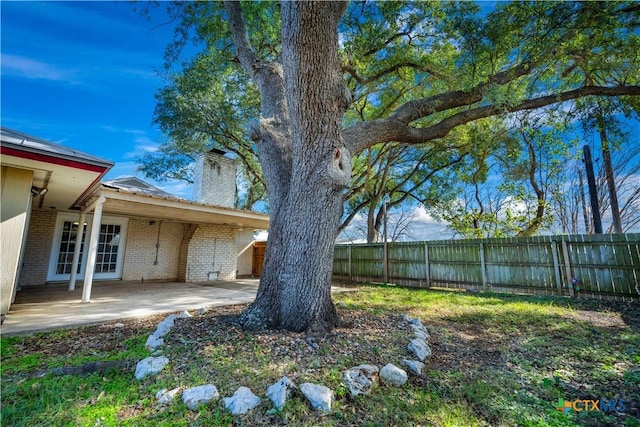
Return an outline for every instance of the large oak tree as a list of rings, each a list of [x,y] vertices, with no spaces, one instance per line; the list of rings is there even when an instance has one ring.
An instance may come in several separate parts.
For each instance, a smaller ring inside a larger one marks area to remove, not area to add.
[[[236,69],[255,84],[260,101],[259,115],[247,131],[257,151],[269,199],[271,219],[264,269],[256,300],[243,314],[241,320],[247,328],[275,327],[321,334],[341,323],[330,297],[333,246],[343,215],[343,194],[350,183],[353,157],[370,148],[384,144],[426,145],[435,149],[454,131],[472,122],[588,97],[627,97],[640,95],[638,44],[639,7],[631,2],[499,4],[498,9],[483,17],[473,3],[397,2],[321,2],[287,1],[277,4],[224,2],[224,11],[190,2],[180,10],[185,21],[195,23],[197,37],[206,42],[209,51],[232,53]],[[354,111],[362,111],[367,104],[372,112],[354,117]]]

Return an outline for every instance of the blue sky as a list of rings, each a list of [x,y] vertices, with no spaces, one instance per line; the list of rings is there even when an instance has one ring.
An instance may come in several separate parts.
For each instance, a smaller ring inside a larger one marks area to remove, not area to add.
[[[132,2],[15,2],[1,1],[1,121],[4,126],[114,161],[116,165],[106,178],[135,174],[136,158],[142,151],[156,148],[163,137],[151,123],[155,105],[154,92],[165,84],[156,70],[162,69],[164,49],[173,39],[173,26],[163,24],[167,22],[163,7],[154,9],[150,20],[135,11]],[[190,197],[192,192],[181,184],[162,183],[167,191]]]
[[[173,29],[164,12],[164,5],[151,10],[150,20],[134,10],[133,2],[55,2],[1,1],[1,83],[1,125],[117,162],[106,178],[135,175],[172,193],[187,198],[192,198],[192,188],[181,182],[155,183],[136,173],[136,159],[146,150],[154,150],[164,138],[151,123],[155,106],[154,93],[166,83],[157,71],[162,69],[164,50],[173,39]],[[433,235],[445,238],[446,226],[438,224],[423,211],[416,210],[415,239]],[[487,2],[482,4],[492,8],[495,4]],[[638,130],[638,121],[631,123]],[[186,52],[185,57],[190,57],[193,52]]]

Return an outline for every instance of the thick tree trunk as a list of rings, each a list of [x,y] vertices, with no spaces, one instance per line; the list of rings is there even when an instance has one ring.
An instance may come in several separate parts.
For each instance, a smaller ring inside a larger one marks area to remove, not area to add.
[[[337,55],[337,23],[344,9],[344,4],[325,2],[282,2],[283,40],[283,84],[285,99],[277,100],[288,109],[276,119],[269,118],[269,113],[278,109],[262,106],[262,118],[254,134],[259,143],[260,155],[270,197],[271,215],[269,237],[260,286],[256,300],[242,315],[241,322],[248,328],[274,327],[320,335],[330,330],[340,322],[330,296],[332,271],[333,249],[343,209],[342,194],[349,182],[351,171],[350,155],[343,143],[341,121],[346,105],[345,93]]]
[[[380,241],[379,236],[379,231],[376,227],[376,203],[375,199],[370,202],[368,211],[367,222],[367,243],[376,243]]]

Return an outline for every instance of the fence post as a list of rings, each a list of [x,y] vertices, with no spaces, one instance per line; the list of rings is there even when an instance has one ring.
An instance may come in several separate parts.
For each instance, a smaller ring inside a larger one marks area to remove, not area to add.
[[[352,277],[352,244],[349,244],[348,247],[348,272],[349,280],[353,280]]]
[[[485,261],[484,243],[481,240],[480,245],[480,262],[481,266],[482,282],[483,291],[486,291],[487,285],[487,278],[485,268],[486,268]]]
[[[559,296],[562,296],[562,285],[560,273],[559,261],[558,254],[557,245],[555,241],[551,241],[551,246],[553,261],[555,277],[557,287]]]
[[[424,245],[425,264],[426,276],[426,280],[427,288],[430,288],[431,283],[430,278],[430,274],[429,253],[428,244],[426,241]]]
[[[570,262],[568,250],[568,246],[565,240],[563,238],[562,243],[563,257],[564,259],[566,275],[567,285],[571,297],[574,297],[574,290],[572,282],[572,278]]]

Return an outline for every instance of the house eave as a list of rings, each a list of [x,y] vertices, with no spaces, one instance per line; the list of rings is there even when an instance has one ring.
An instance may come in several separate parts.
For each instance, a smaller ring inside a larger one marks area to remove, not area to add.
[[[159,197],[150,195],[133,193],[102,187],[99,193],[94,194],[97,198],[98,194],[106,196],[103,209],[105,213],[135,217],[194,223],[203,223],[224,225],[236,228],[248,228],[260,230],[268,229],[269,223],[269,216],[264,214],[204,204],[171,197]],[[86,206],[91,202],[87,199]]]

